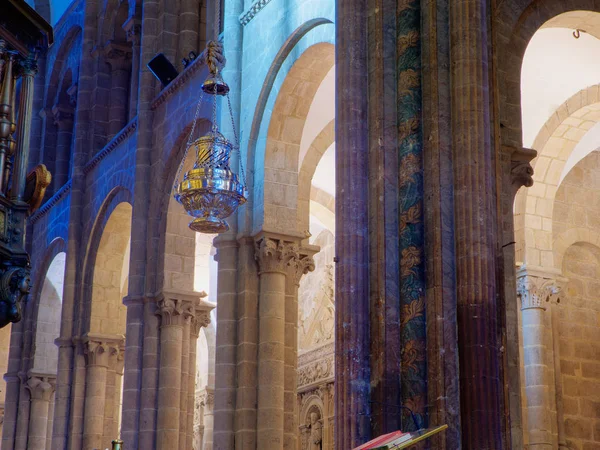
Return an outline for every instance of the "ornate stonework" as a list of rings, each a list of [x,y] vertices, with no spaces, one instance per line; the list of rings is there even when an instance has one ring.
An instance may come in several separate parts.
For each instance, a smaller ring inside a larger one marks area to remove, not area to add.
[[[317,384],[333,380],[334,376],[334,344],[330,343],[326,345],[305,353],[299,356],[298,367],[298,388],[300,392]]]
[[[99,365],[107,367],[109,366],[109,360],[113,358],[118,358],[124,347],[124,337],[118,337],[95,335],[87,335],[84,339],[83,349],[85,354],[88,366],[92,366]]]
[[[511,148],[507,150],[505,150],[510,152],[511,166],[511,177],[513,194],[514,196],[522,186],[529,187],[533,186],[533,177],[534,171],[530,163],[535,158],[537,154],[535,150],[524,148],[519,149]]]
[[[286,274],[290,267],[298,265],[299,251],[299,247],[298,243],[270,237],[263,236],[255,241],[255,258],[258,263],[260,273],[276,272]]]
[[[546,309],[546,303],[557,299],[561,292],[560,281],[550,274],[539,274],[529,273],[525,270],[521,270],[518,274],[517,283],[517,294],[521,300],[521,308],[526,309],[537,308]]]
[[[31,374],[26,383],[26,387],[30,393],[31,399],[39,399],[41,400],[50,401],[52,395],[55,389],[56,385],[56,376],[45,375]]]
[[[184,299],[176,298],[167,294],[163,298],[158,301],[158,307],[156,313],[158,315],[162,318],[162,326],[177,325],[182,325],[184,321],[195,317],[195,311],[194,304],[188,299]]]

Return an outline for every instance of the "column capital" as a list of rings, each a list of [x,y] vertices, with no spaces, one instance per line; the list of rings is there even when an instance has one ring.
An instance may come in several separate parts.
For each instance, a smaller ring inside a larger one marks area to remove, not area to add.
[[[319,251],[312,246],[309,248],[304,247],[300,249],[298,256],[295,260],[291,260],[288,266],[288,272],[291,277],[296,285],[299,286],[302,276],[306,274],[315,270],[315,265],[313,255]]]
[[[295,265],[300,255],[300,249],[299,242],[296,238],[266,234],[261,234],[255,238],[255,258],[259,267],[259,273],[278,273],[287,274],[291,265]]]
[[[79,84],[75,83],[69,87],[66,92],[69,97],[69,102],[72,107],[76,107],[77,99],[78,85]]]
[[[511,167],[511,180],[513,197],[522,186],[529,187],[533,186],[533,177],[534,171],[530,163],[537,155],[537,151],[525,147],[521,148],[508,147],[504,146],[503,150],[510,155]]]
[[[82,340],[84,352],[88,366],[103,366],[108,368],[112,361],[109,361],[113,358],[118,359],[119,355],[124,350],[124,336],[120,335],[106,335],[89,333],[84,336]]]
[[[28,57],[24,58],[19,61],[20,75],[23,76],[33,77],[38,73],[37,57],[35,53],[31,53]]]
[[[157,302],[157,309],[156,314],[161,317],[163,326],[176,325],[182,326],[185,322],[193,319],[196,315],[196,307],[200,305],[201,298],[203,293],[180,291],[163,291],[162,295]]]
[[[111,40],[107,42],[104,48],[104,55],[107,63],[111,66],[113,70],[128,70],[131,66],[132,53],[131,46],[125,43],[117,42]]]
[[[25,385],[30,393],[31,399],[50,401],[52,393],[54,392],[56,385],[56,376],[47,374],[38,374],[30,373]]]
[[[137,18],[131,15],[127,20],[122,27],[126,33],[127,41],[131,42],[135,45],[139,45],[141,36],[141,32],[142,28],[141,25],[141,21]]]
[[[210,408],[211,410],[214,405],[214,389],[210,387],[206,386],[204,390],[202,390],[199,394],[199,404],[204,407]]]
[[[71,105],[57,104],[52,107],[52,112],[54,119],[55,124],[59,130],[71,130],[73,125],[74,117],[74,109]]]
[[[517,294],[521,301],[521,306],[522,310],[533,309],[546,309],[546,304],[552,301],[560,301],[559,296],[561,293],[565,279],[553,271],[543,271],[522,267],[517,270]]]

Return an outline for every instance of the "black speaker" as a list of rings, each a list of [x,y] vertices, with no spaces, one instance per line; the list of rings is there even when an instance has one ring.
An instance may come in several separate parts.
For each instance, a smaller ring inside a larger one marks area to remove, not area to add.
[[[160,53],[154,57],[147,65],[150,70],[153,74],[163,85],[165,87],[174,79],[178,76],[178,71],[166,57],[164,54]]]

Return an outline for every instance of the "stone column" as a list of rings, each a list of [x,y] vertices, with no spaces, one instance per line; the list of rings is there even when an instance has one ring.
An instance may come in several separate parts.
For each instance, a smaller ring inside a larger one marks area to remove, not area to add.
[[[129,92],[129,104],[128,121],[131,121],[137,114],[138,93],[139,87],[140,50],[140,43],[141,25],[138,19],[131,16],[123,26],[126,32],[127,39],[131,44],[132,55],[131,64],[131,78]]]
[[[216,260],[218,261],[217,296],[217,321],[218,325],[216,341],[215,370],[214,444],[215,450],[229,450],[234,448],[236,397],[237,389],[237,353],[237,283],[238,245],[237,241],[225,241],[217,240],[215,243],[217,250]]]
[[[52,109],[55,124],[58,130],[57,136],[55,168],[52,174],[54,186],[54,192],[58,191],[69,179],[69,170],[74,117],[74,109],[71,105],[57,104]]]
[[[158,303],[157,314],[161,316],[160,339],[160,350],[157,431],[157,450],[165,450],[175,448],[179,448],[181,420],[180,414],[182,382],[181,370],[182,366],[182,350],[184,330],[189,323],[194,314],[194,306],[192,302],[171,293],[165,293],[163,298]]]
[[[284,387],[284,450],[296,450],[298,441],[297,383],[298,347],[298,292],[300,281],[303,275],[315,269],[313,256],[317,249],[301,249],[299,257],[290,262],[286,279],[285,306],[285,360],[284,374],[285,378]]]
[[[97,335],[88,334],[84,339],[84,351],[86,358],[86,370],[85,399],[83,423],[83,450],[91,450],[105,448],[111,444],[104,441],[104,426],[107,401],[107,382],[108,368],[114,364],[120,350],[123,346],[123,337]]]
[[[194,445],[194,421],[196,405],[196,392],[197,358],[197,342],[201,328],[206,327],[210,324],[210,311],[202,305],[196,309],[196,314],[192,321],[190,329],[189,371],[188,375],[187,396],[187,404],[186,449],[192,449]],[[203,291],[200,295],[201,299],[208,296]]]
[[[335,247],[336,255],[335,290],[336,340],[336,448],[340,450],[352,449],[370,439],[370,350],[369,247],[369,211],[368,202],[369,180],[368,173],[369,161],[368,98],[366,90],[369,83],[367,18],[369,1],[364,0],[336,0],[336,86],[344,86],[336,91],[336,236]]]
[[[259,296],[258,382],[257,446],[258,449],[284,450],[284,430],[285,350],[286,274],[290,265],[295,264],[298,258],[299,247],[297,243],[281,237],[271,237],[263,234],[256,239],[255,248],[255,255],[259,268],[260,287]]]
[[[555,279],[552,275],[522,268],[517,272],[517,293],[521,300],[525,373],[525,385],[527,401],[527,410],[529,442],[529,449],[533,450],[542,449],[552,449],[553,445],[550,394],[550,384],[551,380],[549,354],[551,350],[547,346],[550,337],[545,322],[545,312],[550,303],[551,298],[556,296],[560,291]]]
[[[449,1],[451,89],[451,121],[453,145],[456,283],[459,360],[460,400],[463,448],[497,450],[505,448],[505,412],[502,369],[501,332],[498,322],[497,253],[497,235],[495,182],[496,178],[492,156],[489,76],[488,31],[489,13],[486,0]]]
[[[118,437],[118,431],[120,408],[121,381],[123,373],[123,368],[124,346],[118,349],[116,357],[110,359],[106,374],[106,384],[105,395],[106,399],[104,413],[104,431],[102,441],[103,444],[109,443]]]
[[[202,450],[213,450],[213,438],[214,416],[214,389],[207,386],[202,395],[201,403],[203,411],[203,429]]]
[[[27,449],[30,450],[46,450],[49,420],[50,404],[56,384],[56,377],[53,375],[30,374],[27,384],[27,388],[30,393],[30,400],[31,402]]]
[[[111,67],[111,80],[110,103],[108,131],[108,138],[110,139],[120,132],[127,123],[129,112],[129,88],[132,63],[131,59],[132,55],[131,46],[124,43],[117,43],[111,41],[105,49],[106,61]]]

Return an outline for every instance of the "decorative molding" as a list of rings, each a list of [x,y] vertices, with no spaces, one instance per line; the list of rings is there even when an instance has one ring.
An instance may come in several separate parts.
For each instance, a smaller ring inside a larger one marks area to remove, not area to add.
[[[296,267],[300,254],[299,246],[297,242],[286,240],[282,238],[274,238],[262,235],[255,240],[255,258],[259,267],[259,273],[281,273],[286,274],[290,267]]]
[[[72,186],[72,181],[71,179],[60,188],[50,199],[43,204],[41,208],[34,213],[29,219],[30,224],[34,224],[38,221],[55,205],[71,190]]]
[[[271,2],[271,0],[256,0],[248,9],[239,16],[239,21],[242,26],[246,26],[265,6]]]
[[[305,391],[319,384],[328,382],[334,379],[334,343],[330,343],[317,349],[305,353],[299,356],[298,361],[298,382],[297,384],[299,391]]]
[[[150,109],[155,110],[162,104],[166,102],[169,97],[181,87],[197,72],[202,68],[206,67],[204,50],[202,53],[187,66],[185,70],[176,77],[167,87],[163,89],[152,103]]]
[[[108,155],[120,144],[128,138],[137,127],[137,117],[134,117],[128,124],[100,151],[84,166],[83,171],[86,176]]]
[[[539,309],[546,310],[545,304],[551,301],[555,301],[560,302],[559,296],[562,291],[561,283],[565,281],[552,274],[548,273],[539,273],[527,270],[523,268],[517,272],[517,294],[521,301],[521,306],[522,310],[533,309]]]

